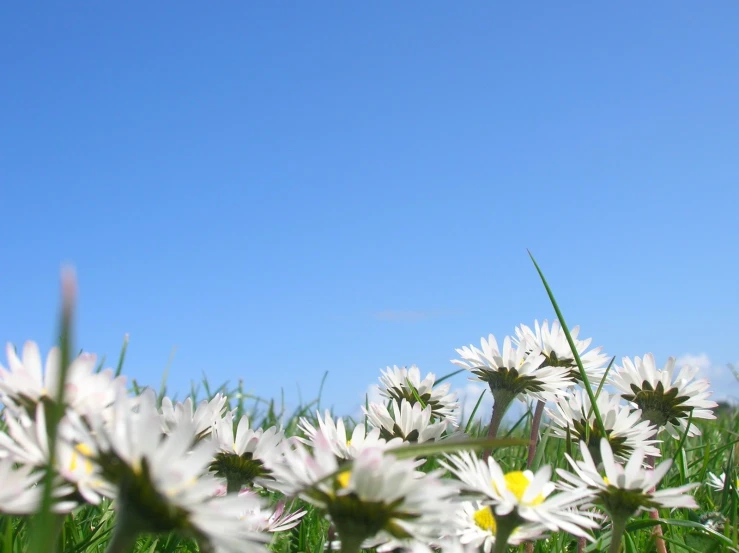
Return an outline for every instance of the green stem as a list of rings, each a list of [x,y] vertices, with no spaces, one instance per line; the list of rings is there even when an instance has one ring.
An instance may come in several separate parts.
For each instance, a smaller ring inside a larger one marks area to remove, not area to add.
[[[612,519],[613,526],[612,528],[611,543],[609,547],[608,553],[619,553],[624,532],[625,532],[627,518],[623,517],[617,517]]]
[[[497,435],[499,429],[504,416],[515,396],[509,392],[507,392],[500,390],[493,391],[494,403],[492,410],[491,419],[487,436],[488,439],[494,439]],[[490,449],[484,451],[483,457],[484,461],[488,459],[491,453]]]
[[[495,540],[495,546],[494,553],[505,553],[508,549],[508,541],[515,528],[508,525],[497,526]]]
[[[137,532],[133,531],[124,521],[118,520],[111,540],[105,553],[130,553],[134,548],[137,538]]]
[[[363,539],[356,536],[348,535],[350,536],[340,536],[340,540],[341,545],[340,549],[340,553],[359,553]]]

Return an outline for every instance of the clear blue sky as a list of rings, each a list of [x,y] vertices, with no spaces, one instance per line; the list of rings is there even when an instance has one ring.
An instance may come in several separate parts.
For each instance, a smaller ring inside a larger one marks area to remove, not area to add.
[[[7,4],[0,19],[0,237],[4,268],[0,273],[0,340],[18,342],[31,338],[48,347],[54,339],[60,263],[76,265],[80,284],[78,345],[115,359],[125,332],[132,336],[126,372],[143,383],[158,383],[172,347],[177,347],[169,385],[180,392],[204,371],[213,383],[242,378],[250,390],[295,401],[297,385],[311,398],[324,371],[330,371],[325,397],[340,410],[351,411],[382,366],[415,363],[440,375],[453,370],[454,350],[492,332],[501,337],[517,325],[553,315],[525,249],[531,248],[547,274],[569,321],[617,356],[706,354],[715,367],[739,360],[739,191],[739,6],[735,1],[692,5],[668,2],[498,4],[433,2],[317,3],[63,3],[39,5]]]

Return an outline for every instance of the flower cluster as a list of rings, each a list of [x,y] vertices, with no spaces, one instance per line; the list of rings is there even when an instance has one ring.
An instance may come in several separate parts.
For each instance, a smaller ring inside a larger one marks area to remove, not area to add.
[[[314,510],[331,523],[325,539],[344,553],[372,547],[379,551],[505,551],[508,546],[543,539],[558,531],[590,541],[611,521],[613,550],[628,518],[657,508],[696,507],[689,485],[657,490],[671,463],[653,464],[660,455],[661,431],[677,436],[698,434],[690,420],[713,418],[707,383],[689,366],[676,372],[674,358],[659,370],[652,356],[625,360],[611,371],[601,348],[589,349],[591,342],[546,321],[531,328],[521,325],[500,343],[490,334],[480,345],[460,348],[455,363],[490,388],[494,401],[487,438],[495,438],[505,412],[515,399],[538,402],[530,442],[535,446],[540,417],[547,416],[551,436],[565,440],[570,471],[518,457],[506,457],[490,449],[499,442],[466,436],[457,396],[431,372],[423,376],[418,367],[389,367],[380,372],[380,401],[366,403],[360,423],[321,411],[301,417],[288,433],[280,426],[260,426],[221,393],[201,402],[160,397],[151,390],[131,392],[122,376],[97,364],[95,356],[83,353],[63,366],[61,351],[54,347],[43,361],[37,344],[26,342],[20,355],[8,345],[7,368],[0,367],[0,400],[4,407],[4,430],[0,432],[0,512],[19,516],[33,514],[42,507],[44,471],[51,470],[51,510],[62,517],[87,504],[115,511],[116,521],[110,551],[131,551],[140,533],[175,533],[197,541],[201,550],[226,553],[266,551],[274,533],[290,533]],[[711,485],[724,491],[732,488],[733,481],[710,474]]]

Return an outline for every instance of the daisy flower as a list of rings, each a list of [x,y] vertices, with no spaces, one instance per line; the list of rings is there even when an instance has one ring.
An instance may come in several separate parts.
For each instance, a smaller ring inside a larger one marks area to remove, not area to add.
[[[195,425],[198,440],[205,438],[211,431],[213,427],[224,415],[227,408],[227,397],[219,393],[210,400],[203,400],[195,409],[192,398],[188,397],[184,402],[173,403],[169,397],[163,397],[161,411],[161,428],[166,433],[170,433],[180,424],[184,421],[188,421]]]
[[[380,380],[382,385],[379,390],[381,395],[389,399],[394,399],[398,401],[407,400],[412,404],[420,401],[423,407],[430,405],[433,417],[446,420],[453,424],[457,422],[455,412],[459,406],[456,394],[449,393],[450,384],[446,383],[434,388],[436,378],[434,373],[428,373],[421,381],[420,372],[417,366],[413,365],[409,368],[388,367],[382,373]]]
[[[79,435],[71,429],[70,419],[66,417],[60,421],[55,458],[55,468],[64,483],[58,483],[57,488],[63,486],[66,491],[66,497],[60,497],[60,490],[55,491],[55,496],[66,504],[69,511],[82,501],[97,505],[103,497],[114,498],[116,489],[102,477],[100,468],[88,457],[93,454],[94,442],[73,441],[64,438],[70,434]],[[5,420],[9,434],[0,432],[0,446],[4,451],[0,453],[0,457],[7,457],[18,463],[39,469],[45,469],[49,462],[49,439],[46,422],[46,414],[42,404],[37,404],[35,421],[23,415],[19,419],[7,416]]]
[[[518,398],[523,400],[526,395],[544,402],[555,399],[569,384],[569,370],[563,367],[546,366],[544,356],[538,348],[532,349],[529,344],[520,344],[515,348],[510,336],[504,338],[502,352],[495,338],[491,333],[487,340],[481,339],[481,350],[473,345],[455,350],[462,358],[451,362],[470,371],[480,380],[487,383],[496,401],[502,396],[512,399]]]
[[[348,460],[355,458],[363,449],[370,448],[384,447],[388,448],[400,446],[403,440],[397,438],[387,441],[379,436],[381,432],[379,428],[373,428],[367,433],[363,424],[356,424],[349,439],[343,419],[339,417],[335,421],[327,409],[323,417],[317,411],[316,416],[318,423],[318,428],[314,427],[307,418],[301,417],[299,427],[309,439],[299,439],[308,445],[313,445],[319,432],[324,436],[334,454],[339,458]]]
[[[472,345],[455,350],[462,358],[451,362],[470,371],[479,380],[487,383],[494,398],[491,420],[488,431],[488,438],[494,438],[505,414],[515,398],[525,401],[528,396],[535,399],[542,405],[550,400],[555,400],[570,384],[568,368],[546,365],[544,356],[538,346],[520,342],[515,349],[510,337],[505,337],[502,352],[492,333],[487,340],[481,339],[481,350]]]
[[[725,489],[726,485],[726,473],[723,473],[719,476],[711,472],[707,472],[708,479],[706,483],[712,488],[716,490],[721,492]],[[736,477],[734,484],[734,490],[739,492],[739,477]]]
[[[255,529],[254,521],[245,517],[245,499],[233,494],[222,497],[214,497],[219,482],[206,473],[218,445],[211,440],[195,442],[198,434],[195,422],[188,417],[183,418],[168,436],[159,432],[161,417],[157,409],[155,395],[149,391],[139,396],[137,411],[131,411],[130,402],[123,398],[115,402],[111,422],[108,426],[99,420],[93,432],[97,439],[99,452],[96,458],[106,477],[118,487],[117,499],[118,515],[114,544],[122,550],[128,549],[139,532],[164,533],[174,531],[194,537],[218,553],[263,552],[266,536]]]
[[[585,444],[581,443],[582,461],[574,461],[569,455],[565,455],[575,474],[560,469],[556,472],[565,480],[565,489],[580,489],[587,488],[595,492],[593,503],[603,508],[611,517],[613,524],[613,537],[610,551],[617,552],[628,519],[643,511],[650,511],[661,507],[670,508],[698,508],[695,499],[686,492],[696,487],[697,483],[671,488],[653,491],[671,467],[672,460],[668,459],[653,469],[644,469],[645,450],[636,448],[625,465],[616,462],[609,441],[603,438],[599,446],[605,475],[601,474],[596,465]]]
[[[214,459],[210,465],[210,469],[215,475],[226,479],[229,492],[238,492],[242,487],[254,484],[264,487],[271,477],[263,462],[264,452],[273,450],[278,447],[284,437],[284,432],[274,427],[264,430],[260,428],[255,430],[250,428],[248,416],[242,416],[234,433],[234,426],[233,415],[229,412],[213,426],[212,437],[218,448]]]
[[[550,481],[551,469],[548,465],[541,468],[535,474],[530,471],[514,471],[505,473],[491,456],[484,460],[479,459],[468,451],[446,456],[448,459],[440,463],[456,476],[462,483],[462,488],[479,496],[484,504],[490,505],[495,525],[496,538],[506,544],[516,528],[526,524],[534,524],[551,531],[563,530],[577,536],[591,538],[584,528],[592,528],[598,526],[586,514],[578,512],[575,508],[587,501],[592,494],[588,489],[571,490],[553,494],[554,484]]]
[[[423,408],[420,403],[412,404],[403,398],[399,404],[397,400],[392,400],[390,409],[384,404],[373,403],[369,404],[369,410],[362,408],[371,426],[380,430],[380,436],[387,441],[398,438],[406,442],[419,443],[439,440],[447,427],[447,421],[431,422],[432,410],[430,404]]]
[[[42,487],[37,485],[45,474],[31,465],[14,468],[16,463],[11,459],[5,458],[0,460],[0,513],[8,515],[26,515],[34,513],[38,510],[41,501]]]
[[[12,344],[7,344],[6,353],[8,360],[8,368],[0,367],[0,395],[4,403],[18,412],[22,410],[30,417],[35,417],[35,407],[39,402],[55,402],[61,371],[61,355],[58,347],[51,348],[44,363],[36,342],[28,341],[24,345],[20,358]],[[71,362],[67,370],[66,381],[64,389],[64,401],[67,406],[84,416],[97,415],[112,404],[117,393],[125,388],[125,378],[115,377],[111,368],[96,373],[96,355],[84,353]]]
[[[550,328],[546,319],[541,326],[535,321],[533,330],[525,325],[521,325],[515,329],[517,345],[522,343],[532,350],[540,350],[545,358],[544,364],[551,366],[568,368],[568,377],[573,381],[583,381],[570,346],[566,336],[558,321],[554,321]],[[593,339],[578,340],[579,327],[574,327],[570,332],[587,377],[590,382],[598,383],[603,377],[609,358],[601,352],[602,348],[598,347],[587,351]]]
[[[410,543],[417,541],[428,543],[438,537],[439,530],[447,520],[449,508],[445,500],[457,491],[440,479],[438,471],[426,474],[415,472],[415,462],[385,455],[381,449],[363,449],[348,469],[342,472],[338,461],[326,439],[319,433],[312,453],[300,442],[291,447],[283,447],[283,456],[274,458],[269,466],[281,488],[287,495],[298,495],[325,512],[336,528],[342,543],[342,551],[358,551],[360,546],[369,547],[389,542]]]
[[[495,544],[497,526],[495,520],[492,507],[480,501],[467,501],[461,503],[455,515],[455,521],[458,528],[457,535],[461,544],[472,546],[476,552],[482,547],[484,553],[491,553]],[[523,542],[539,539],[545,534],[546,528],[536,524],[529,524],[516,527],[508,539],[508,546],[518,545]]]
[[[625,356],[622,367],[617,367],[612,380],[613,385],[621,392],[624,399],[632,403],[642,411],[642,418],[649,421],[659,429],[664,428],[675,438],[679,438],[686,430],[688,417],[692,410],[692,419],[715,419],[712,409],[717,408],[717,403],[708,399],[711,394],[708,390],[710,386],[708,379],[695,379],[700,368],[685,365],[677,374],[675,368],[676,358],[669,358],[664,369],[657,369],[653,355],[649,353],[642,358],[635,357],[633,361]],[[691,423],[688,436],[700,435],[700,429]]]
[[[300,524],[301,520],[308,512],[302,508],[291,512],[287,510],[285,501],[279,501],[273,509],[267,509],[250,504],[248,513],[250,517],[256,521],[256,526],[259,531],[274,533],[290,530]],[[249,498],[253,496],[258,496],[254,491],[246,489],[239,493],[239,497]]]
[[[654,445],[660,442],[654,439],[657,429],[647,421],[641,419],[641,410],[633,410],[622,404],[618,395],[609,396],[608,392],[601,390],[597,398],[597,405],[610,443],[615,457],[626,459],[637,446],[643,448],[647,454],[656,457],[661,455],[659,449]],[[569,438],[577,442],[585,441],[587,432],[589,438],[587,442],[591,455],[599,460],[600,455],[600,441],[602,437],[599,425],[596,423],[589,396],[583,390],[573,391],[571,396],[559,400],[553,410],[547,409],[547,413],[551,421],[554,436],[565,439]]]

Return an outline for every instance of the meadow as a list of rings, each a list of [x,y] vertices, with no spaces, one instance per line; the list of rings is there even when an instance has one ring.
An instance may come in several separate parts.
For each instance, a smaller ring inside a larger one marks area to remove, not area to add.
[[[281,403],[247,393],[242,384],[214,386],[205,380],[193,386],[189,397],[169,397],[164,383],[157,391],[125,379],[125,344],[115,367],[104,367],[93,355],[77,352],[72,345],[75,285],[71,275],[63,276],[59,347],[45,354],[32,342],[8,348],[0,379],[3,414],[0,459],[0,551],[85,553],[222,552],[414,551],[471,552],[739,552],[737,469],[739,419],[735,406],[712,402],[710,386],[692,367],[658,366],[651,355],[616,360],[569,328],[549,286],[540,272],[558,320],[514,327],[509,338],[483,337],[479,345],[462,346],[448,374],[433,375],[412,367],[388,367],[378,374],[382,400],[365,402],[363,418],[340,417],[326,409],[320,381],[315,399],[288,413]],[[486,384],[494,400],[492,413],[480,411],[482,395],[470,413],[461,412],[458,398],[448,379],[461,373]],[[522,417],[504,418],[513,402],[526,404]]]

